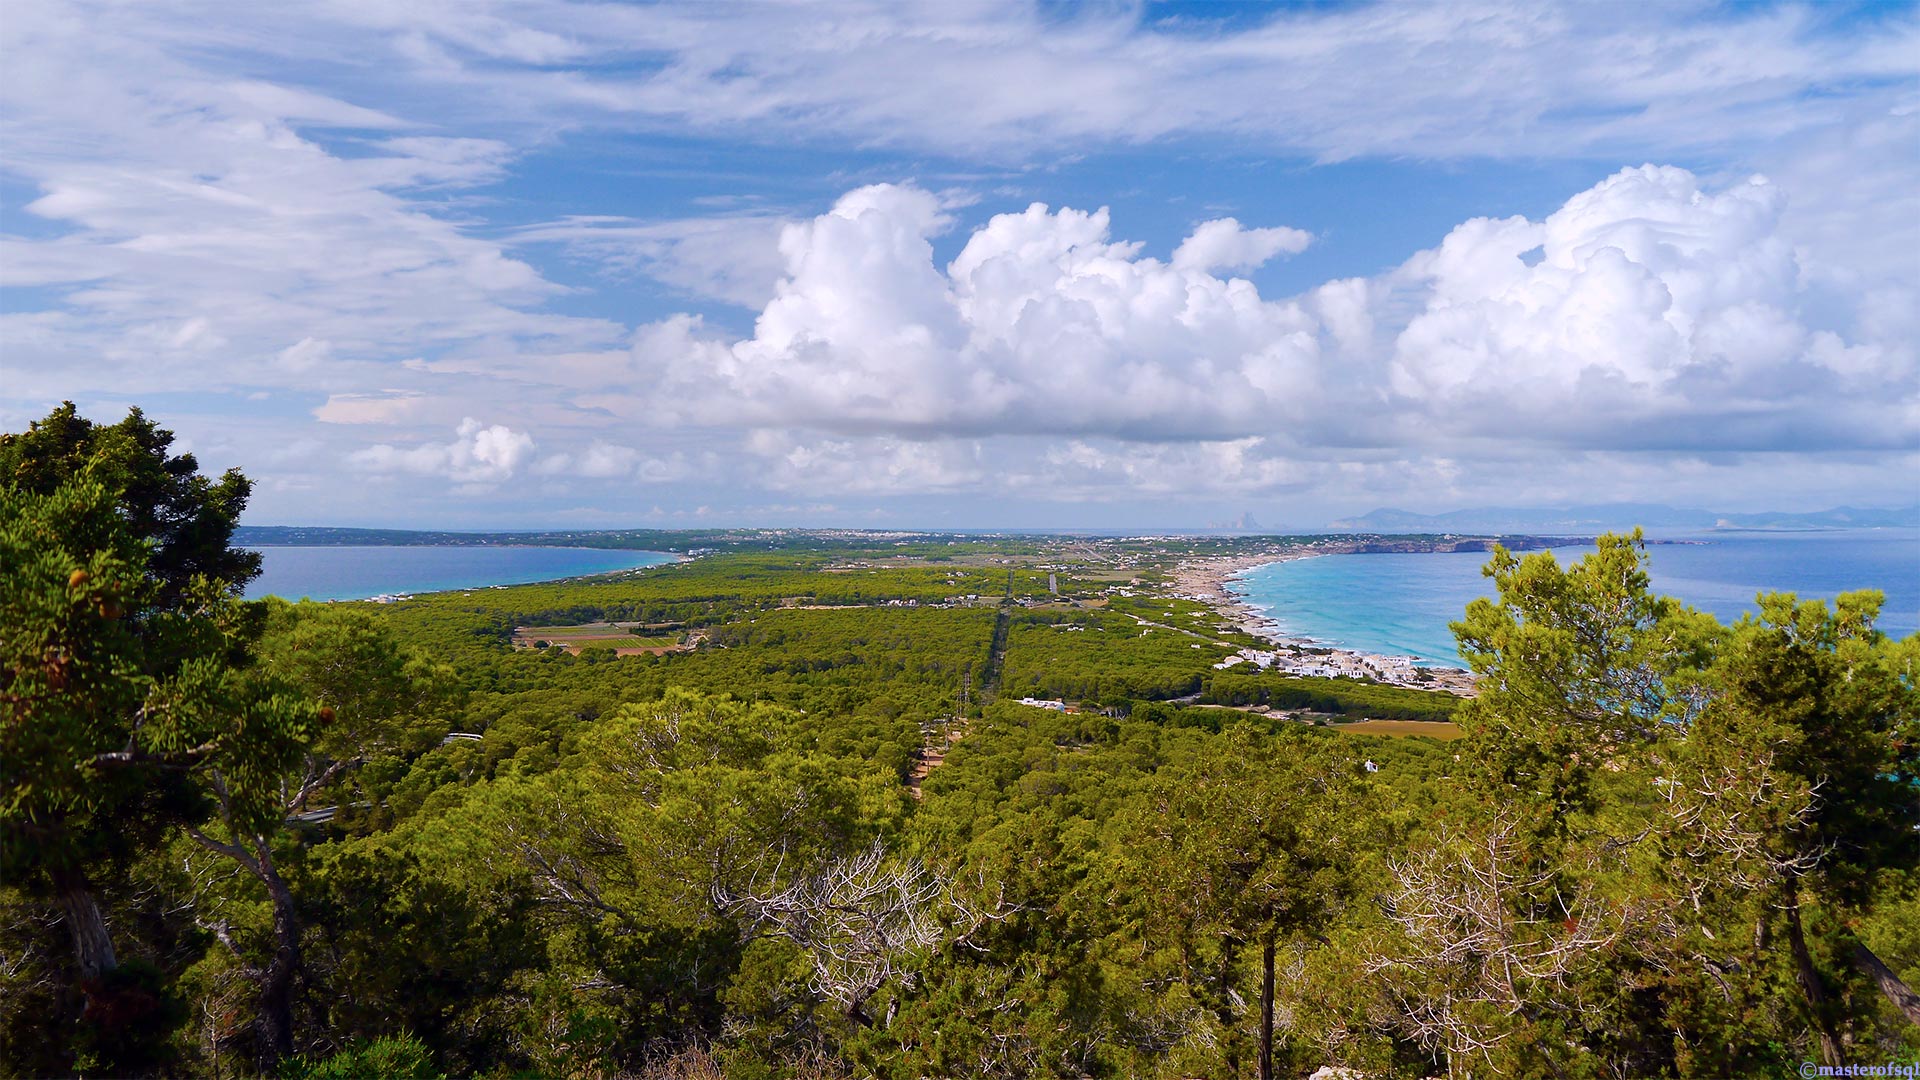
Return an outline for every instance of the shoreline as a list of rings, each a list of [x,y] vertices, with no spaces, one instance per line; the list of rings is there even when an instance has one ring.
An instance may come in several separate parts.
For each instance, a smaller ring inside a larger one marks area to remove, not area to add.
[[[1341,552],[1301,552],[1252,556],[1218,556],[1189,559],[1177,565],[1172,575],[1178,595],[1207,604],[1227,625],[1271,646],[1271,650],[1242,650],[1240,654],[1248,664],[1286,674],[1372,679],[1383,684],[1473,696],[1475,677],[1461,666],[1418,666],[1399,658],[1332,645],[1290,631],[1246,601],[1246,597],[1231,586],[1245,574],[1261,567]]]

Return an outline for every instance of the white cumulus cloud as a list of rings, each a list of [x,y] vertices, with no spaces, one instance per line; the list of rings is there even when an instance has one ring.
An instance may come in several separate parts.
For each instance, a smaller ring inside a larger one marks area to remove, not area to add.
[[[1307,243],[1307,234],[1282,227],[1251,230],[1228,218],[1201,224],[1166,262],[1113,235],[1108,213],[1034,205],[981,223],[946,267],[937,266],[932,242],[954,224],[935,196],[914,186],[877,185],[850,192],[825,214],[787,228],[779,241],[786,271],[748,337],[730,342],[690,315],[642,327],[633,349],[637,385],[593,396],[596,405],[697,426],[795,430],[912,440],[1040,435],[1147,443],[1266,441],[1195,465],[1195,476],[1282,475],[1259,461],[1292,446],[1302,453],[1433,443],[1465,435],[1511,445],[1744,450],[1897,448],[1920,439],[1912,335],[1897,289],[1870,292],[1839,312],[1811,286],[1782,224],[1788,194],[1760,176],[1713,188],[1686,170],[1652,165],[1625,169],[1572,197],[1546,218],[1471,219],[1382,276],[1333,280],[1293,298],[1265,298],[1250,281],[1221,274]],[[1089,471],[1070,445],[1046,458],[1089,475],[1115,476],[1112,467]]]
[[[1312,233],[1287,227],[1245,229],[1233,217],[1203,222],[1175,250],[1171,263],[1176,269],[1195,271],[1230,270],[1252,270],[1281,254],[1296,254],[1306,249],[1313,239]]]
[[[948,433],[1096,432],[1174,438],[1250,433],[1293,413],[1295,401],[1313,385],[1318,348],[1313,319],[1297,302],[1263,300],[1251,283],[1143,255],[1139,245],[1111,239],[1108,214],[1033,204],[1023,212],[997,215],[975,231],[945,270],[934,263],[931,240],[952,224],[934,195],[912,186],[876,185],[848,193],[828,212],[782,233],[786,272],[748,339],[726,345],[684,318],[643,329],[636,351],[662,374],[660,388],[696,421],[769,427],[796,424],[849,432]],[[1218,254],[1221,233],[1187,243]],[[1243,253],[1291,239],[1241,242]]]
[[[532,436],[500,424],[487,425],[469,416],[457,427],[455,440],[443,443],[427,443],[404,448],[380,443],[350,454],[349,461],[357,467],[380,473],[401,473],[444,478],[463,485],[486,485],[509,479],[531,456],[536,446]]]
[[[1892,446],[1913,441],[1914,355],[1912,340],[1848,340],[1834,327],[1821,325],[1795,249],[1779,226],[1788,194],[1758,175],[1713,192],[1682,168],[1646,166],[1624,170],[1573,197],[1544,221],[1476,219],[1456,227],[1439,246],[1409,259],[1392,282],[1423,303],[1394,341],[1388,377],[1395,393],[1458,426],[1475,425],[1511,433],[1558,433],[1576,440],[1788,448],[1799,442]]]

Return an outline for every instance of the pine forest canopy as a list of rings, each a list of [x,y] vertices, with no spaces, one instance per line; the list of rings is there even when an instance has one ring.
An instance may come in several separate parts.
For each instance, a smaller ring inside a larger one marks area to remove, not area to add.
[[[1851,592],[1830,605],[1776,595],[1731,627],[1650,592],[1638,535],[1609,535],[1576,564],[1496,547],[1487,566],[1499,595],[1470,605],[1454,628],[1480,688],[1471,699],[1362,682],[1216,671],[1220,650],[1252,643],[1177,594],[1172,569],[1224,542],[1142,541],[1104,548],[1067,538],[724,537],[695,559],[602,580],[435,594],[384,606],[241,601],[259,558],[232,545],[250,486],[236,471],[210,479],[140,412],[102,426],[66,406],[0,443],[0,1066],[5,1075],[1068,1077],[1302,1076],[1329,1064],[1366,1076],[1797,1076],[1801,1066],[1920,1060],[1920,640],[1877,632],[1878,596]],[[1465,732],[1457,741],[1361,734],[1360,717]]]

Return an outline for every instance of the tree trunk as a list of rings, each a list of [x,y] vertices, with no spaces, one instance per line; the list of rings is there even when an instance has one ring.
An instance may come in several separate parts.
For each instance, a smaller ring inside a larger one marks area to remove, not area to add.
[[[1809,1005],[1816,1032],[1819,1038],[1822,1063],[1829,1066],[1837,1066],[1843,1063],[1838,1039],[1830,1021],[1825,987],[1812,961],[1805,939],[1797,897],[1797,885],[1790,880],[1787,887],[1786,911],[1791,949],[1799,982]]]
[[[290,889],[277,871],[270,844],[266,836],[243,837],[235,829],[231,843],[220,841],[189,825],[185,832],[205,848],[233,860],[259,880],[268,891],[272,907],[273,953],[266,966],[253,972],[259,980],[258,1013],[255,1023],[257,1041],[256,1054],[262,1073],[273,1073],[279,1062],[293,1053],[293,1000],[295,983],[303,967],[297,907]],[[223,801],[222,814],[231,829],[232,821],[224,784],[215,773],[216,787]]]
[[[1920,1025],[1920,995],[1907,986],[1886,964],[1863,943],[1856,943],[1852,955],[1854,965],[1873,980],[1890,1002],[1903,1012],[1911,1024]]]
[[[262,839],[256,846],[261,879],[268,889],[272,901],[274,953],[262,976],[259,1001],[258,1029],[260,1037],[259,1053],[263,1071],[271,1073],[279,1062],[293,1054],[292,1013],[294,984],[301,967],[300,933],[292,894],[272,862],[271,853]]]
[[[84,873],[76,869],[63,869],[50,873],[71,937],[80,978],[84,981],[98,979],[117,968],[117,960],[103,914]]]
[[[1229,1076],[1240,1077],[1242,1036],[1239,1032],[1232,1006],[1233,968],[1237,939],[1231,934],[1224,934],[1222,938],[1220,962],[1216,987],[1217,1003],[1215,1013],[1223,1035],[1225,1062]]]
[[[1261,1026],[1259,1052],[1259,1080],[1273,1080],[1273,1056],[1275,961],[1276,944],[1274,932],[1270,929],[1265,934],[1263,944],[1261,1006]]]

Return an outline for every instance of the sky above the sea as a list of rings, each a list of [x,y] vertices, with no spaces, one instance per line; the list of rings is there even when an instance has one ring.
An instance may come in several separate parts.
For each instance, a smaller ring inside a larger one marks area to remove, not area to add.
[[[100,421],[140,405],[213,470],[237,465],[257,482],[248,523],[464,528],[777,526],[1182,528],[1251,515],[1266,527],[1308,526],[1368,510],[1654,502],[1734,511],[1908,504],[1920,498],[1920,20],[1914,4],[1091,3],[614,4],[556,2],[10,3],[0,21],[0,428],[16,431],[66,398]]]

